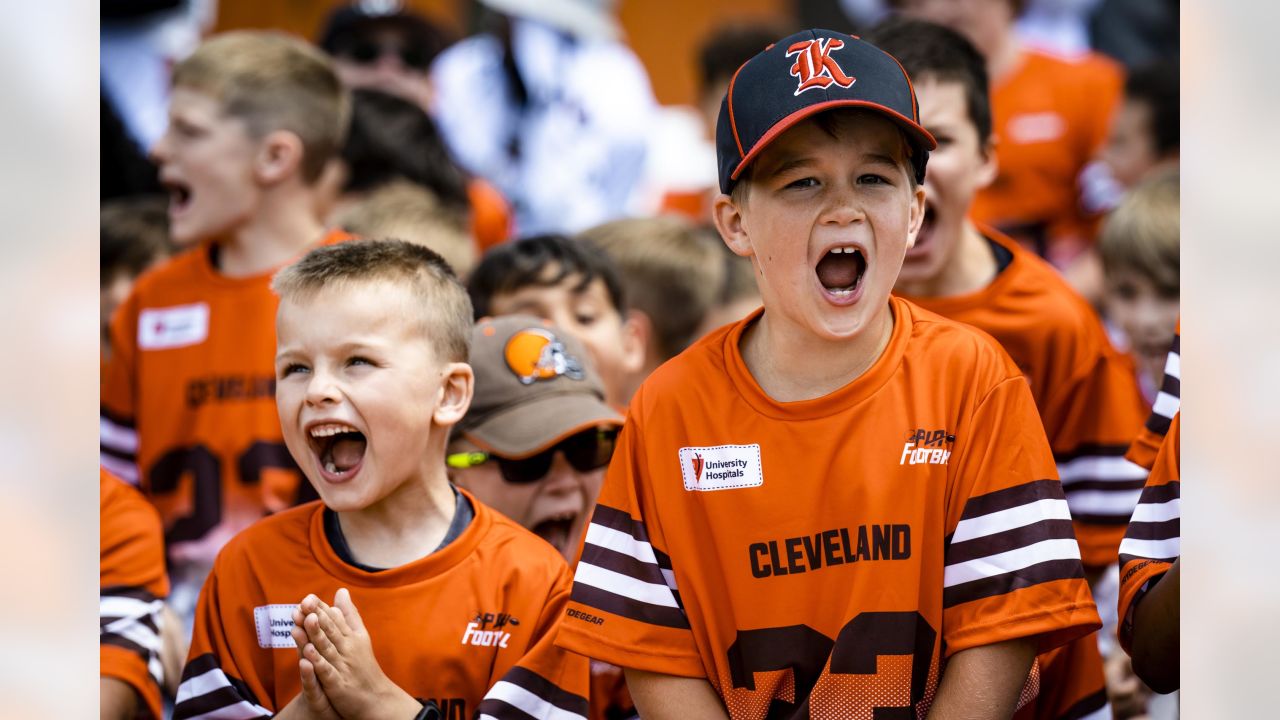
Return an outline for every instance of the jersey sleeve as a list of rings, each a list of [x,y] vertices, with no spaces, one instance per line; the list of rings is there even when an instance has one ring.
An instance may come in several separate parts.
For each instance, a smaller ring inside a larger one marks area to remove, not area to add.
[[[587,658],[555,645],[556,629],[563,619],[572,583],[568,568],[564,566],[538,620],[534,635],[537,639],[523,657],[494,683],[479,705],[478,718],[496,720],[553,717],[565,720],[586,720],[588,714],[589,662]]]
[[[140,480],[137,462],[138,436],[136,425],[135,375],[137,311],[137,296],[132,294],[115,311],[109,325],[110,348],[104,353],[101,364],[100,389],[100,464],[114,475],[134,485],[139,485]]]
[[[1045,652],[1099,628],[1100,622],[1087,585],[1061,484],[1055,479],[1052,459],[1028,386],[1021,376],[1002,380],[981,400],[967,425],[959,427],[948,503],[943,598],[943,633],[948,655],[962,650],[1018,638],[1037,636],[1038,652]]]
[[[1087,370],[1055,388],[1045,412],[1044,420],[1064,492],[1071,512],[1085,567],[1104,567],[1114,562],[1125,525],[1136,503],[1146,476],[1146,470],[1123,457],[1135,432],[1142,426],[1145,410],[1136,376],[1124,359],[1109,347],[1103,347]]]
[[[1161,445],[1180,406],[1180,326],[1168,354],[1160,388],[1145,424],[1131,445],[1126,455],[1127,459],[1149,470],[1153,467]]]
[[[1165,574],[1180,554],[1180,486],[1179,439],[1180,412],[1173,419],[1119,548],[1121,568],[1118,614],[1120,621],[1119,637],[1123,648],[1128,652],[1132,635],[1132,610],[1143,594]]]
[[[163,674],[160,658],[163,599],[167,594],[168,584],[165,573],[162,531],[158,515],[141,495],[100,470],[103,497],[100,550],[100,676],[118,679],[133,687],[146,706],[152,718],[160,718]]]
[[[670,557],[662,548],[668,547],[656,519],[645,516],[645,509],[653,507],[645,480],[651,476],[646,465],[639,422],[634,410],[640,404],[633,401],[633,410],[624,425],[588,530],[576,569],[570,601],[556,643],[565,648],[617,666],[679,676],[706,677],[685,611],[681,602]]]
[[[234,592],[234,588],[223,589],[219,579],[219,562],[207,578],[200,594],[195,615],[192,641],[177,696],[173,717],[177,720],[188,718],[235,718],[248,720],[253,718],[272,717],[274,709],[265,706],[258,698],[270,698],[251,665],[241,666],[233,651],[236,641],[230,637],[227,625],[233,614],[232,603],[224,595]],[[242,619],[240,624],[247,624],[248,620]]]

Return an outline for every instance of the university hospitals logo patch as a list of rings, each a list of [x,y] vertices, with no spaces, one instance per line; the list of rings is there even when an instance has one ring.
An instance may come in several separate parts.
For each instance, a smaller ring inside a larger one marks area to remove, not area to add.
[[[296,604],[275,604],[254,607],[254,617],[258,644],[263,648],[297,648],[296,644],[291,634],[291,630],[294,626],[292,612],[300,606]]]
[[[798,85],[794,95],[813,89],[824,89],[835,83],[844,89],[850,87],[857,79],[846,74],[830,53],[844,47],[843,41],[835,38],[821,38],[794,43],[788,49],[786,57],[796,56],[796,60],[790,68],[790,75],[798,79]]]
[[[678,455],[685,489],[689,491],[709,491],[756,487],[763,484],[763,479],[759,444],[744,445],[727,445],[708,447],[685,447],[680,449]]]
[[[139,349],[148,350],[176,348],[202,343],[208,336],[210,311],[208,303],[196,303],[188,305],[142,310],[139,316],[137,339]]]

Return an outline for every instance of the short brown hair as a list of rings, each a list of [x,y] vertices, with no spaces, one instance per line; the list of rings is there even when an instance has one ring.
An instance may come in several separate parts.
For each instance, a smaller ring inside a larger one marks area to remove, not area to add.
[[[630,304],[648,315],[654,326],[659,354],[665,358],[674,357],[697,339],[697,332],[708,311],[718,302],[720,290],[724,283],[725,267],[717,247],[720,243],[707,232],[678,216],[662,216],[651,218],[625,219],[606,223],[583,232],[579,239],[604,251],[617,266],[624,292]]]
[[[401,284],[418,295],[424,308],[424,331],[436,349],[439,359],[452,362],[466,362],[469,356],[472,321],[471,304],[466,292],[451,269],[441,256],[428,248],[401,240],[352,240],[314,249],[297,262],[279,271],[272,280],[272,289],[283,299],[307,298],[325,289],[379,281]]]
[[[1170,294],[1176,294],[1179,288],[1180,196],[1179,174],[1176,170],[1155,175],[1134,188],[1105,220],[1100,231],[1098,246],[1104,268],[1109,272],[1119,268],[1129,269],[1151,278],[1158,288]]]
[[[175,251],[169,235],[168,210],[168,197],[161,195],[137,195],[103,201],[100,210],[100,283],[104,288],[122,274],[134,279],[153,264],[170,256]]]
[[[465,278],[477,263],[478,255],[475,243],[469,228],[469,218],[465,213],[445,204],[430,190],[405,180],[394,180],[372,191],[339,214],[336,223],[351,233],[365,237],[397,237],[429,248],[440,254],[460,278]]]
[[[298,135],[303,145],[302,176],[309,184],[320,177],[326,164],[342,148],[349,119],[349,98],[326,55],[303,40],[279,32],[257,31],[237,31],[214,36],[200,45],[193,54],[176,65],[172,75],[172,85],[207,93],[221,103],[226,113],[245,122],[252,136],[260,138],[279,129]]]

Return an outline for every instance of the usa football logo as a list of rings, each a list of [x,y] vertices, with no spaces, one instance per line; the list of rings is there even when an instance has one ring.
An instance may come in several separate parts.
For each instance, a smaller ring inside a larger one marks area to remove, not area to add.
[[[806,91],[817,88],[824,89],[835,83],[844,88],[850,87],[856,79],[846,74],[830,53],[844,47],[843,41],[835,38],[821,38],[794,43],[788,49],[785,57],[797,57],[790,69],[790,75],[798,79],[798,86],[793,95],[797,96]]]

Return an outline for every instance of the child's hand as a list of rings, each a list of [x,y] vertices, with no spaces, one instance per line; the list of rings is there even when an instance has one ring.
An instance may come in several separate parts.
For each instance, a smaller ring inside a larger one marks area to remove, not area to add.
[[[298,608],[293,611],[294,627],[290,630],[298,652],[302,691],[298,697],[288,705],[294,711],[286,717],[301,720],[341,720],[341,717],[333,707],[318,680],[313,664],[303,656],[303,650],[310,641],[303,627],[304,616]]]
[[[308,641],[303,645],[300,666],[305,662],[310,664],[322,693],[342,717],[401,719],[414,716],[422,706],[387,677],[376,660],[369,635],[346,589],[337,590],[333,606],[327,605],[314,595],[308,595],[301,603],[302,626]],[[303,673],[305,694],[307,674]]]

